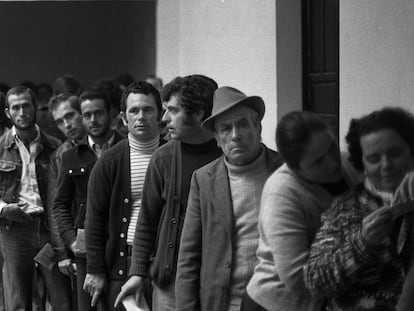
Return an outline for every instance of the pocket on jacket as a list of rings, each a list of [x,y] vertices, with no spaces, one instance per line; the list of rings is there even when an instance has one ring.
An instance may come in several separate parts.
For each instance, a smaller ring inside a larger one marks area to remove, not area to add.
[[[16,170],[17,166],[15,163],[8,161],[0,160],[0,172],[11,172]]]
[[[12,193],[13,192],[8,191],[9,190],[13,191],[14,187],[16,184],[17,172],[18,164],[15,163],[10,161],[1,160],[0,163],[0,172],[1,176],[0,181],[0,193],[1,199],[2,197],[4,201],[10,201],[10,198],[5,198],[6,194],[6,191],[11,197]]]
[[[84,228],[84,224],[86,212],[86,199],[75,198],[75,210],[76,218],[74,222],[75,227],[78,228]]]

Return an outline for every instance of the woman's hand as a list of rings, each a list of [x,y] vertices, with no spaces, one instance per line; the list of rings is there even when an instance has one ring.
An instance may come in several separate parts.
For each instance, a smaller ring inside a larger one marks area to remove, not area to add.
[[[391,206],[394,206],[400,204],[409,202],[414,200],[414,172],[408,172],[400,184],[395,192],[392,202]]]
[[[375,247],[380,245],[383,241],[386,236],[391,232],[393,225],[393,217],[390,207],[386,206],[375,211],[370,214],[363,219],[362,228],[361,234],[365,241],[369,246]]]

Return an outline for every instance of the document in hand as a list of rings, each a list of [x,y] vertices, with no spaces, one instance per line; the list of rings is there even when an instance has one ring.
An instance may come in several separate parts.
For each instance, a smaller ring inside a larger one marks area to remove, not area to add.
[[[75,243],[76,255],[78,256],[82,255],[82,256],[86,255],[85,235],[84,229],[79,229],[78,227],[77,231],[76,244]]]
[[[126,311],[150,311],[150,310],[146,301],[145,297],[142,295],[140,295],[140,298],[137,305],[134,295],[128,295],[130,296],[126,296],[122,301],[124,308],[125,306]]]

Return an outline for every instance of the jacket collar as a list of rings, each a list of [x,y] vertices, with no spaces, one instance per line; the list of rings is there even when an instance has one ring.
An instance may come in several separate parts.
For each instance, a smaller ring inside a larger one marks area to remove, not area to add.
[[[15,136],[14,138],[15,132],[11,130],[5,134],[4,145],[4,149],[9,149],[16,146]],[[40,143],[41,145],[45,145],[48,147],[53,149],[57,147],[56,146],[52,144],[52,143],[49,138],[50,136],[46,134],[37,127],[37,124],[36,126],[37,128],[40,132]]]
[[[85,134],[79,141],[77,145],[74,147],[78,150],[80,148],[85,148],[85,145],[87,148],[91,148],[90,147],[88,139],[88,134]],[[113,136],[114,138],[112,142],[111,147],[118,143],[120,141],[125,138],[125,137],[121,135],[118,131],[114,130],[113,129],[114,136]]]

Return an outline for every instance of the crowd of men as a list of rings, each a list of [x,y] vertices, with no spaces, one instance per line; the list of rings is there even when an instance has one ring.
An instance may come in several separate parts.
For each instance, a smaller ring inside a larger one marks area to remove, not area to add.
[[[322,310],[323,302],[312,308],[313,299],[305,288],[301,268],[308,255],[312,239],[320,224],[320,215],[338,193],[342,193],[350,187],[344,178],[338,145],[328,127],[315,116],[300,112],[288,115],[278,124],[277,143],[282,156],[264,145],[261,138],[262,120],[265,114],[265,104],[260,96],[248,96],[236,88],[218,85],[211,77],[197,74],[175,78],[165,85],[154,76],[138,82],[121,75],[116,83],[112,80],[100,80],[84,91],[75,77],[65,75],[55,80],[50,98],[27,83],[10,88],[0,99],[5,114],[0,116],[0,231],[1,276],[0,311],[43,310],[61,311],[124,310],[128,301],[155,311],[178,310],[234,311],[293,310],[301,303],[303,310]],[[282,234],[287,243],[296,233],[301,220],[311,234],[273,257],[275,235],[267,235],[277,222],[272,203],[264,210],[260,200],[276,200],[271,194],[262,197],[263,189],[288,188],[282,195],[287,209],[285,216],[302,207],[301,196],[315,206],[305,217],[288,219],[294,226]],[[298,301],[282,285],[272,262],[285,257],[286,276],[300,292],[307,291]],[[286,180],[274,186],[270,177],[278,168]],[[275,296],[281,306],[272,303]]]
[[[230,311],[239,309],[245,288],[254,268],[258,236],[257,224],[260,196],[265,180],[282,162],[281,157],[261,143],[261,123],[265,110],[264,101],[258,96],[248,96],[233,87],[219,87],[214,80],[204,75],[193,75],[175,78],[161,89],[160,80],[152,76],[145,81],[124,83],[116,93],[110,81],[101,80],[85,91],[74,77],[66,75],[58,78],[53,86],[53,96],[47,101],[27,82],[12,88],[2,97],[6,119],[10,121],[0,139],[0,219],[1,225],[0,242],[3,264],[4,310],[41,310],[46,306],[52,310],[123,310],[123,300],[131,294],[137,302],[144,298],[153,310],[197,310],[202,302],[206,309],[217,310],[226,305]],[[206,293],[200,298],[200,286]]]

